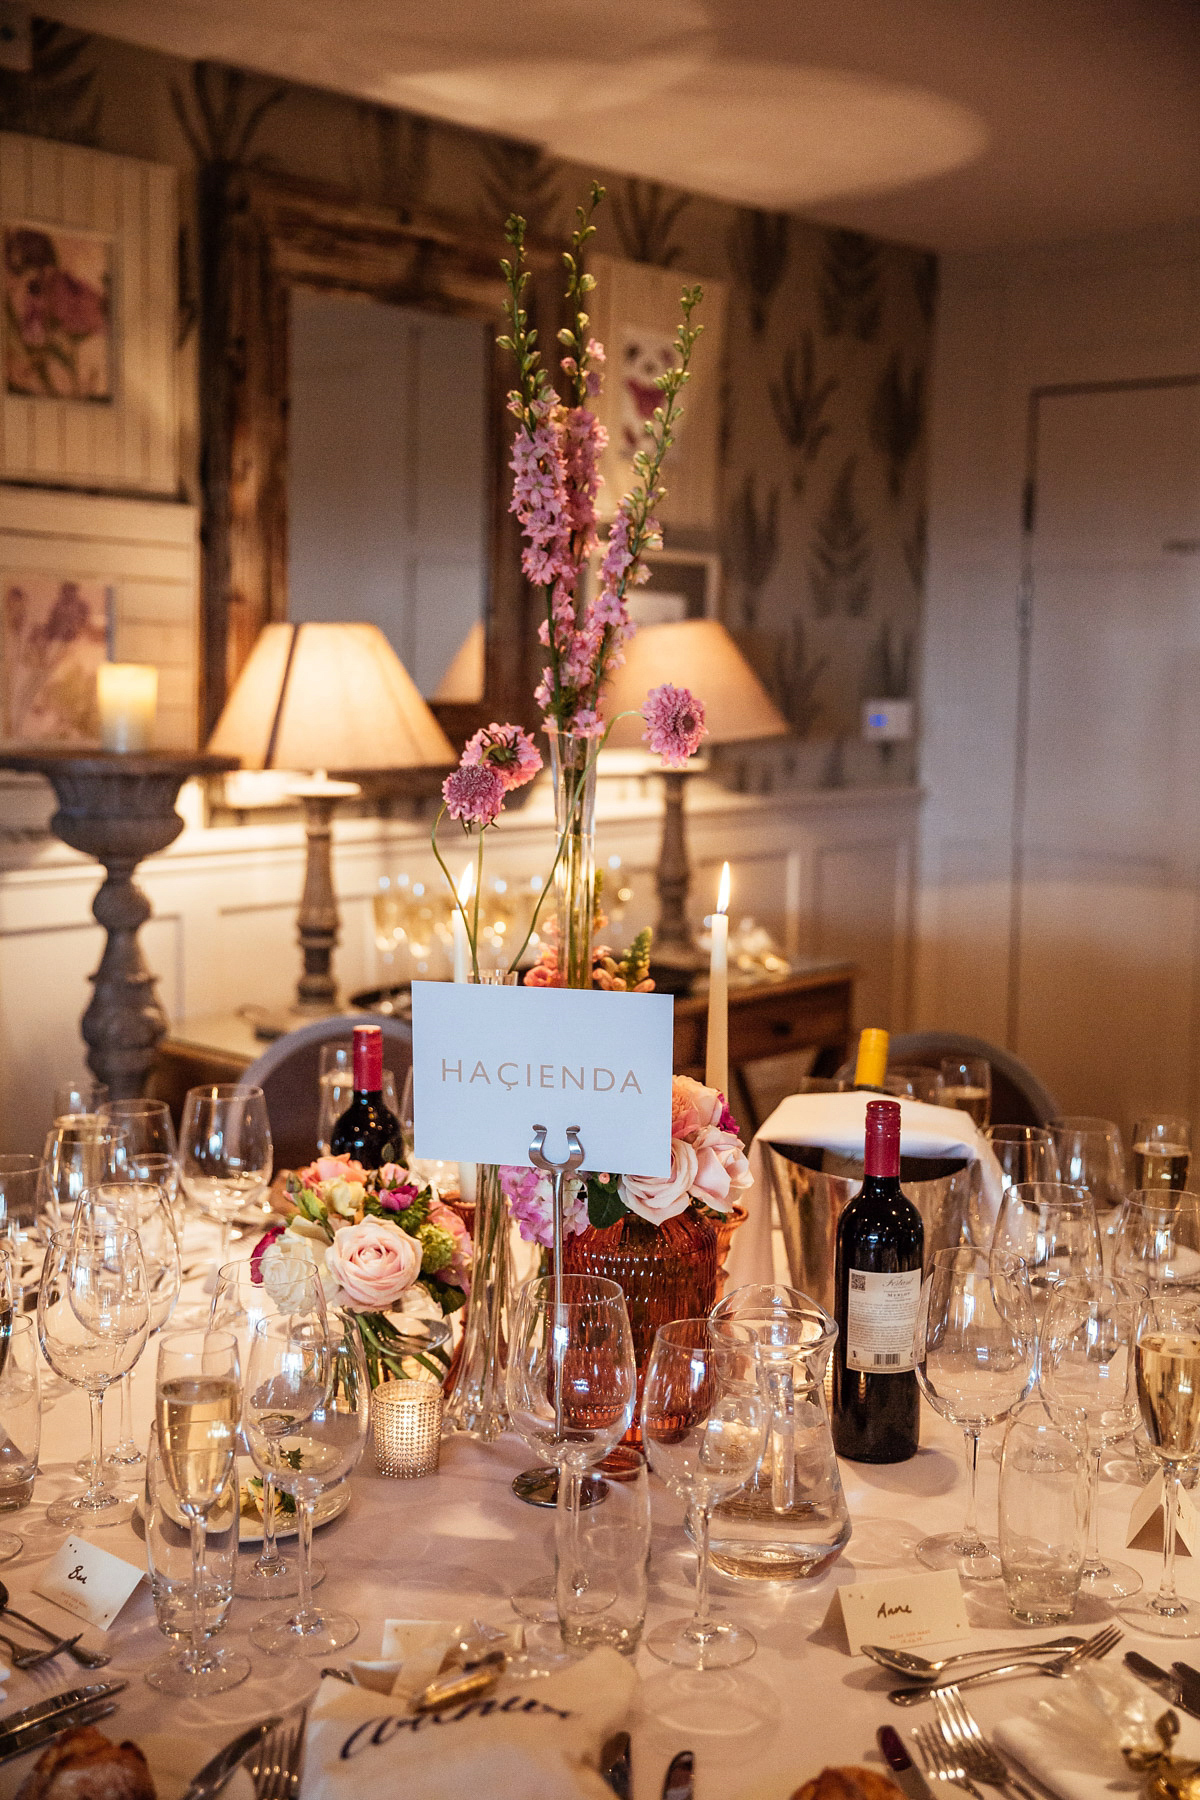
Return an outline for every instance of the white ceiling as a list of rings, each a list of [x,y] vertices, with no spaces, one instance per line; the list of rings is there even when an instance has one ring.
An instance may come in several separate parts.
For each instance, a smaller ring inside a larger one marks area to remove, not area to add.
[[[1046,240],[1166,225],[1200,216],[1200,10],[1192,0],[654,0],[377,0],[46,0],[43,10],[62,21],[189,57],[207,57],[513,134],[584,163],[948,249]]]

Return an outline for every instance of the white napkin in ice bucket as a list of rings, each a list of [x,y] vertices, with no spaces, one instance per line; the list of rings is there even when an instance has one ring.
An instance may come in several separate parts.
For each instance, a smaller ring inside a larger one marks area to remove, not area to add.
[[[611,1800],[611,1791],[596,1772],[605,1740],[624,1725],[637,1679],[632,1665],[612,1649],[601,1647],[560,1673],[531,1682],[502,1681],[493,1694],[436,1715],[410,1715],[403,1701],[325,1678],[310,1709],[302,1791],[321,1800],[393,1800],[397,1794],[419,1795],[421,1800],[459,1800],[472,1795],[499,1800]]]
[[[764,1146],[772,1144],[820,1148],[861,1161],[863,1153],[866,1103],[882,1097],[863,1091],[841,1093],[793,1095],[783,1100],[756,1133],[748,1154],[754,1182],[747,1221],[733,1237],[726,1291],[750,1283],[771,1283],[774,1279],[771,1240],[770,1186],[766,1171]],[[904,1156],[968,1160],[979,1164],[984,1216],[995,1221],[1003,1194],[1001,1170],[987,1141],[964,1111],[903,1098],[897,1101],[901,1108],[901,1149]]]

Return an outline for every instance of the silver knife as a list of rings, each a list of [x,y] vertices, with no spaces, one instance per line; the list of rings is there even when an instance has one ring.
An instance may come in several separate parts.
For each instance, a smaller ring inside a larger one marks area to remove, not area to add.
[[[55,1718],[80,1706],[107,1699],[123,1691],[129,1685],[125,1680],[84,1685],[53,1695],[0,1719],[0,1754],[6,1753],[9,1742],[18,1739],[31,1727]]]
[[[90,1724],[115,1712],[118,1708],[113,1700],[99,1699],[65,1710],[61,1710],[46,1718],[28,1723],[20,1728],[19,1738],[7,1740],[0,1745],[0,1761],[8,1760],[26,1753],[66,1731]]]
[[[913,1763],[899,1735],[892,1726],[886,1725],[878,1729],[877,1738],[881,1751],[896,1783],[911,1800],[932,1800],[932,1791],[924,1776]]]
[[[631,1800],[631,1740],[628,1731],[622,1731],[612,1735],[606,1742],[602,1750],[600,1762],[600,1772],[602,1777],[619,1800]]]
[[[242,1732],[206,1763],[192,1780],[181,1800],[212,1800],[248,1753],[266,1733],[280,1723],[281,1715],[273,1715],[259,1721]]]
[[[669,1766],[662,1790],[662,1800],[694,1800],[694,1754],[686,1749],[676,1755]]]
[[[1131,1673],[1172,1705],[1194,1717],[1200,1717],[1200,1710],[1184,1701],[1183,1685],[1179,1678],[1135,1651],[1128,1651],[1123,1658],[1124,1665]]]

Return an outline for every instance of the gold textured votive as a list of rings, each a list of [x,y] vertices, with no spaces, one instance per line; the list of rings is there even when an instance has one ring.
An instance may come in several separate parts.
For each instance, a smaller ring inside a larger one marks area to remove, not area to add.
[[[407,1479],[419,1478],[437,1470],[439,1459],[443,1404],[443,1392],[440,1384],[431,1380],[389,1380],[380,1384],[372,1394],[372,1419],[376,1460],[379,1472],[386,1476]]]

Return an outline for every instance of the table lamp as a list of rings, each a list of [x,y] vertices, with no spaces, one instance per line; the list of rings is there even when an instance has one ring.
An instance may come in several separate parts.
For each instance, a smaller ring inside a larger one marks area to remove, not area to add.
[[[624,664],[611,679],[601,703],[605,717],[641,707],[648,691],[666,682],[688,689],[706,704],[707,746],[786,736],[790,728],[724,625],[713,619],[686,619],[640,628],[631,641]],[[663,991],[684,992],[705,964],[686,917],[690,879],[684,812],[686,771],[665,771],[665,814],[656,883],[660,907],[652,951],[652,974]],[[643,721],[636,716],[618,720],[608,741],[609,747],[630,749],[642,745]]]
[[[329,777],[399,769],[450,769],[455,761],[452,746],[379,627],[365,623],[270,623],[260,634],[211,736],[209,752],[239,756],[245,769],[282,769],[310,776],[289,786],[303,804],[307,846],[305,883],[297,920],[304,967],[297,989],[298,1010],[311,1016],[332,1012],[338,1003],[331,956],[339,935],[338,907],[332,879],[331,820],[337,800],[359,793],[356,782]]]

